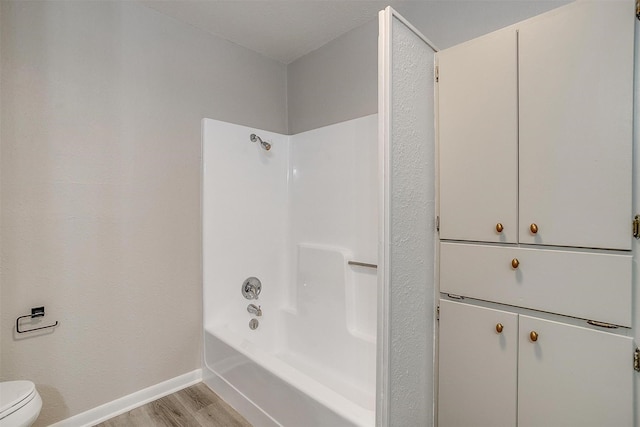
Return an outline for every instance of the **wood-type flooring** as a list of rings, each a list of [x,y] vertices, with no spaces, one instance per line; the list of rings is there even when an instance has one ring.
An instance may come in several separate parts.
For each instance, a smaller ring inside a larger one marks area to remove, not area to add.
[[[249,423],[238,413],[205,385],[202,382],[169,395],[120,415],[99,424],[95,427],[190,427],[252,427]]]

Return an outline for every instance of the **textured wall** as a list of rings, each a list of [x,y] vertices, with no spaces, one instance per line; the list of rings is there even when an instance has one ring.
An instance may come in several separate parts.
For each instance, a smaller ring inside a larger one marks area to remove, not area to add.
[[[429,424],[433,417],[432,403],[433,399],[434,278],[435,186],[434,144],[435,140],[434,121],[427,118],[434,117],[433,67],[434,51],[395,17],[392,24],[391,118],[389,208],[390,221],[389,232],[389,282],[390,388],[389,420],[391,426],[416,426]]]
[[[1,379],[32,378],[45,401],[38,427],[48,424],[200,367],[201,330],[201,251],[200,196],[201,119],[206,116],[286,133],[285,95],[286,71],[283,65],[199,31],[136,4],[124,2],[2,2],[1,30],[1,224]],[[58,320],[62,323],[54,332],[17,339],[12,333],[14,319],[38,304],[47,306],[45,321]]]

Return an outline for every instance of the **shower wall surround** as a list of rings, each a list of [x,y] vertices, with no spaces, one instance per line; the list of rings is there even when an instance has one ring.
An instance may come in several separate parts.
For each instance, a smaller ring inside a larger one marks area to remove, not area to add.
[[[203,256],[205,327],[222,322],[233,324],[240,321],[245,324],[247,300],[241,296],[241,285],[246,278],[253,276],[262,280],[262,291],[256,304],[262,304],[265,315],[261,320],[270,318],[269,307],[286,296],[286,289],[275,284],[285,283],[287,272],[287,221],[289,137],[283,135],[214,120],[204,119],[203,124],[203,242],[204,252]],[[250,135],[255,133],[273,146],[268,152],[255,143],[250,141]],[[230,300],[243,303],[233,309],[229,305]]]
[[[372,115],[288,137],[242,126],[207,119],[203,120],[203,262],[204,271],[205,381],[239,409],[253,424],[268,425],[274,420],[285,425],[373,425],[375,401],[375,354],[377,274],[374,268],[348,265],[348,261],[377,263],[377,115]],[[262,291],[258,300],[247,300],[241,294],[241,283],[252,275],[262,280]],[[268,152],[248,139],[253,132],[272,145]],[[246,312],[249,303],[260,305],[261,316]],[[257,330],[248,328],[251,319],[259,321]],[[272,398],[274,388],[283,394],[277,399]],[[288,402],[296,401],[295,410]]]
[[[377,114],[348,121],[291,136],[291,176],[289,212],[290,218],[290,249],[304,243],[349,249],[353,260],[377,264],[377,236],[378,205],[377,168],[378,154],[377,131]],[[354,277],[345,290],[349,309],[347,314],[352,329],[375,340],[376,330],[376,269],[351,266],[346,272]],[[292,267],[297,266],[296,257],[300,249],[291,252]],[[290,302],[296,301],[296,295],[290,293]],[[295,269],[288,272],[294,277]]]

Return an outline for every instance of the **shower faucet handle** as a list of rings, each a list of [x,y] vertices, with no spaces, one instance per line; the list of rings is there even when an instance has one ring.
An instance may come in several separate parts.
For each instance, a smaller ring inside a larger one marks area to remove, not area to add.
[[[249,300],[255,299],[257,300],[259,295],[261,291],[261,283],[259,279],[255,277],[249,277],[243,282],[242,287],[242,293],[245,298]]]

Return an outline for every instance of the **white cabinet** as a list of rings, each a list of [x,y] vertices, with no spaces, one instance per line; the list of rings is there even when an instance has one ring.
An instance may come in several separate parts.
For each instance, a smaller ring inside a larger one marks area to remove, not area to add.
[[[633,420],[633,342],[632,338],[528,316],[519,315],[518,399],[518,427],[561,426],[633,426]],[[537,336],[537,341],[533,342],[530,336],[533,331]]]
[[[628,337],[514,313],[445,300],[440,305],[439,387],[438,422],[439,427],[457,426],[580,426],[631,426],[633,422],[632,339]]]
[[[457,427],[464,426],[491,427],[514,426],[516,422],[517,376],[518,316],[513,313],[441,300],[440,313],[439,373],[442,380],[439,383],[439,392],[438,425],[442,427],[453,426]]]
[[[555,11],[438,53],[439,80],[440,238],[444,239],[630,250],[631,186],[633,63],[634,18],[629,1],[583,2],[576,6]]]
[[[633,2],[614,0],[576,3],[437,53],[438,137],[439,286],[442,293],[465,297],[465,303],[441,299],[438,346],[438,426],[632,426],[634,421],[633,342],[630,329],[634,315],[632,282],[634,266],[631,251],[632,151],[634,40]],[[622,326],[614,332],[588,326],[579,318]]]
[[[517,42],[515,29],[495,33],[438,53],[439,81],[438,121],[440,172],[440,238],[445,239],[458,239],[475,241],[517,243],[517,136]],[[496,228],[498,223],[502,224],[502,231],[498,232]]]
[[[632,256],[592,249],[631,250],[632,121],[634,18],[629,0],[604,2],[578,2],[438,53],[438,105],[440,250],[441,292],[631,327]],[[502,243],[506,245],[479,245],[474,242]],[[559,246],[559,250],[550,250],[548,246]],[[566,248],[580,248],[580,253]]]
[[[520,214],[519,243],[631,250],[630,224],[631,220],[631,200],[634,39],[634,21],[632,1],[594,1],[572,8],[571,17],[560,11],[533,19],[519,26],[519,210]],[[539,232],[532,234],[529,228],[534,222]]]

